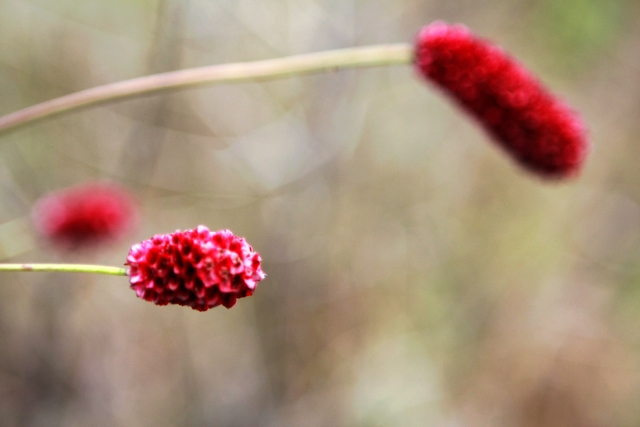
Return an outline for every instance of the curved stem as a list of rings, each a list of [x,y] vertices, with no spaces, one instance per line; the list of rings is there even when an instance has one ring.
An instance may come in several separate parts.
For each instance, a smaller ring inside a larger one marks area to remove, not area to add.
[[[85,273],[103,274],[110,275],[127,276],[127,269],[125,268],[95,265],[75,264],[55,264],[31,263],[29,264],[0,264],[0,272],[5,271],[40,272],[62,272]]]
[[[405,65],[411,63],[413,56],[413,47],[408,44],[388,44],[311,53],[261,61],[215,65],[151,75],[96,87],[67,95],[37,104],[4,116],[0,117],[0,134],[37,121],[83,108],[136,96],[152,94],[173,89],[180,89],[198,85],[240,82],[338,70],[346,68],[392,65]]]

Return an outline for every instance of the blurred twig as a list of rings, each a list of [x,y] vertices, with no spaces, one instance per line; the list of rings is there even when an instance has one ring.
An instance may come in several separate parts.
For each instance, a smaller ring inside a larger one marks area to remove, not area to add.
[[[189,69],[146,76],[96,87],[71,94],[28,107],[0,118],[0,134],[31,123],[87,107],[138,96],[208,84],[230,83],[339,70],[346,68],[409,64],[413,56],[413,47],[408,44],[389,44],[311,53],[261,61],[216,65]]]

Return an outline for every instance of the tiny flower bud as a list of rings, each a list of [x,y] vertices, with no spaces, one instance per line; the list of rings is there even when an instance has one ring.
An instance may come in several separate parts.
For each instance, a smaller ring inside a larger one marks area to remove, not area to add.
[[[420,31],[416,40],[415,66],[422,75],[439,86],[476,118],[504,149],[526,168],[542,176],[556,178],[572,176],[578,173],[588,152],[588,144],[581,118],[565,104],[550,94],[532,74],[498,47],[473,35],[467,28],[461,25],[448,25],[442,22],[435,22]]]
[[[136,221],[137,215],[136,205],[127,192],[113,184],[101,183],[87,183],[52,193],[40,199],[34,206],[32,216],[35,226],[39,233],[60,247],[67,249],[83,249],[114,240],[130,230]]]
[[[131,247],[125,265],[129,266],[128,274],[130,278],[131,287],[139,297],[159,305],[176,304],[189,306],[198,311],[205,311],[219,305],[229,308],[236,304],[236,299],[252,295],[257,285],[265,276],[261,269],[261,258],[243,238],[237,237],[229,230],[211,232],[204,226],[199,226],[195,229],[155,236]]]

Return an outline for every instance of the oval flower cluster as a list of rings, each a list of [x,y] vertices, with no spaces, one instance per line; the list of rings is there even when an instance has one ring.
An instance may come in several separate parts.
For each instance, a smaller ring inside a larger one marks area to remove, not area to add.
[[[94,182],[80,185],[49,194],[38,201],[34,207],[32,216],[36,229],[53,243],[63,248],[70,249],[83,249],[116,239],[131,229],[137,219],[137,207],[133,200],[125,190],[112,184],[101,182]]]
[[[261,269],[261,258],[244,239],[236,236],[229,229],[212,232],[204,226],[199,226],[193,230],[177,231],[171,234],[157,235],[131,247],[125,265],[129,266],[128,274],[132,288],[140,298],[150,301],[158,305],[177,304],[191,307],[202,312],[220,305],[230,308],[235,304],[237,299],[252,295],[258,282],[266,276]]]
[[[419,72],[442,88],[477,119],[505,150],[527,169],[546,177],[564,177],[574,175],[578,172],[588,152],[588,145],[583,124],[579,116],[566,105],[547,91],[534,76],[497,46],[476,37],[463,25],[448,25],[442,22],[436,22],[420,30],[416,41],[415,64]]]

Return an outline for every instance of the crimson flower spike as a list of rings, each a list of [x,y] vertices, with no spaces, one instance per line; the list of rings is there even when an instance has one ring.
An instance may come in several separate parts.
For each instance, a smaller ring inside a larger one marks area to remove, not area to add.
[[[48,194],[39,200],[34,207],[32,217],[35,227],[40,234],[54,244],[63,249],[74,250],[86,249],[115,240],[132,230],[137,221],[137,205],[127,191],[116,185],[104,182],[89,182]]]
[[[525,168],[546,178],[561,178],[574,176],[579,172],[589,150],[585,128],[579,115],[545,89],[535,76],[504,52],[501,48],[475,36],[464,25],[451,25],[438,21],[423,28],[418,34],[415,46],[415,66],[422,75],[440,87],[476,118],[501,147],[511,155]]]
[[[140,298],[159,305],[176,304],[190,307],[201,312],[220,305],[230,308],[235,304],[237,299],[252,295],[257,285],[265,276],[261,268],[261,258],[244,239],[236,236],[230,230],[210,231],[202,225],[192,230],[178,231],[171,234],[157,235],[131,247],[126,263],[131,287]]]

